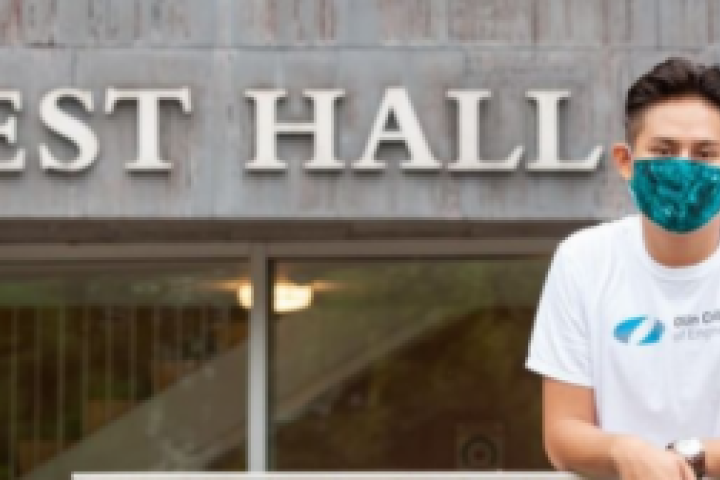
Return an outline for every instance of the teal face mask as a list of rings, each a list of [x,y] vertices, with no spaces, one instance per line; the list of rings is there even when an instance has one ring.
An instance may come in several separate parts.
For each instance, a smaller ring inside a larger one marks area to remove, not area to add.
[[[720,168],[704,163],[681,157],[659,157],[646,159],[635,159],[633,167],[633,173],[629,186],[634,200],[639,209],[652,221],[666,230],[677,233],[688,233],[696,230],[707,224],[720,210]]]

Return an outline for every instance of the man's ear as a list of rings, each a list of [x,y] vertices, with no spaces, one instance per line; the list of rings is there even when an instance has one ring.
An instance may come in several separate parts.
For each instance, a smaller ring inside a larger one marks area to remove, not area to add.
[[[612,155],[615,166],[622,177],[627,181],[629,181],[632,175],[632,165],[633,161],[630,147],[624,143],[618,143],[613,145],[612,150]]]

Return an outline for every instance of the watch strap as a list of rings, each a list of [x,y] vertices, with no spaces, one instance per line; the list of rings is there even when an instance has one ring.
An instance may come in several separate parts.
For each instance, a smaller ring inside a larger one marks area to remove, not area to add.
[[[676,449],[675,442],[671,442],[667,447],[669,449],[673,451],[683,457],[688,463],[694,472],[697,479],[699,479],[704,477],[706,473],[706,457],[704,449],[694,455],[688,455],[684,454]]]

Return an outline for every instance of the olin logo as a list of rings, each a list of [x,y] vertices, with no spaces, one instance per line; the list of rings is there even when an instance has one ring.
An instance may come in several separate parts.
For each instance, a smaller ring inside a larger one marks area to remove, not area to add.
[[[624,320],[615,327],[614,334],[615,338],[620,342],[625,344],[640,345],[649,345],[657,343],[661,340],[665,330],[665,326],[660,320],[646,316],[639,316],[630,318]]]

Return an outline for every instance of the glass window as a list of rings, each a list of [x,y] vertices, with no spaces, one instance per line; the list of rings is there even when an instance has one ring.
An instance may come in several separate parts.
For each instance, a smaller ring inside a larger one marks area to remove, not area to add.
[[[0,480],[69,478],[71,472],[95,471],[204,470],[245,470],[246,412],[246,348],[248,312],[240,303],[240,289],[248,282],[247,267],[242,263],[188,263],[119,262],[28,267],[14,270],[3,269],[0,285],[0,388],[9,394],[0,396]]]
[[[271,469],[283,471],[376,470],[550,470],[541,442],[541,381],[523,368],[535,310],[549,262],[549,256],[463,260],[283,262],[276,265],[274,274],[276,311],[273,323],[272,416]]]

